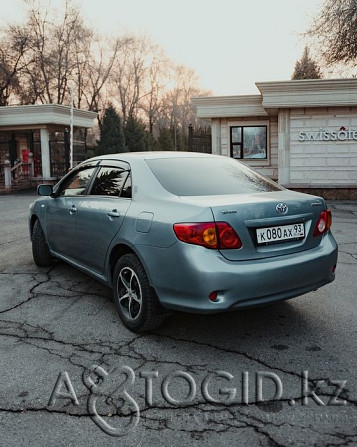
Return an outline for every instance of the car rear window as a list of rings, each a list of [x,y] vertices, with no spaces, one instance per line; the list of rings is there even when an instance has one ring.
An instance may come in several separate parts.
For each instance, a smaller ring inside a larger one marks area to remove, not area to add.
[[[267,192],[283,190],[283,188],[271,180],[264,177],[240,163],[227,157],[209,157],[205,158],[201,157],[193,158],[186,158],[152,159],[146,161],[153,173],[164,188],[171,193],[180,196],[200,196],[234,194],[243,194],[259,192]]]

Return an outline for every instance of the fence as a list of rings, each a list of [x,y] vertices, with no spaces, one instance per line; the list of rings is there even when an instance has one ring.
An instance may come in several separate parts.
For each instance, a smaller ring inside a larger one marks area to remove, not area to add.
[[[188,127],[188,150],[192,152],[210,153],[212,152],[211,145],[212,138],[211,137],[211,127],[194,127],[190,124]]]
[[[51,173],[52,177],[57,177],[55,178],[59,179],[65,175],[68,172],[67,167],[67,163],[65,162],[52,162],[51,165]]]
[[[12,175],[12,179],[15,181],[19,181],[30,180],[33,176],[33,163],[25,163],[21,162],[17,164],[10,170]]]
[[[34,175],[34,167],[33,156],[31,152],[29,155],[29,163],[20,162],[11,168],[11,164],[9,160],[9,156],[6,156],[4,163],[0,164],[0,182],[4,184],[5,189],[10,190],[16,185],[22,182],[30,182]]]

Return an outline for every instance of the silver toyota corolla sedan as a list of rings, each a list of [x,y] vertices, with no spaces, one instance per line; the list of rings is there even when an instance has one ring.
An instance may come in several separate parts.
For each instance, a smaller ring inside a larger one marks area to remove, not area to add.
[[[112,287],[116,307],[123,322],[131,331],[140,332],[150,330],[162,323],[166,315],[175,310],[200,313],[215,313],[268,304],[300,295],[316,289],[334,280],[337,257],[337,245],[330,231],[331,215],[323,198],[290,191],[263,177],[236,160],[226,157],[193,153],[144,152],[108,155],[87,160],[76,167],[54,186],[40,185],[37,192],[42,196],[31,205],[29,221],[34,261],[39,266],[50,265],[54,257],[67,262]]]

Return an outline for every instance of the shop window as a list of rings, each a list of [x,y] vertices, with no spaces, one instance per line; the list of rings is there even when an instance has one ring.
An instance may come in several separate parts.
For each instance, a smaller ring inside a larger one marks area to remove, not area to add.
[[[267,159],[267,126],[234,126],[230,128],[230,137],[231,157],[237,159]]]

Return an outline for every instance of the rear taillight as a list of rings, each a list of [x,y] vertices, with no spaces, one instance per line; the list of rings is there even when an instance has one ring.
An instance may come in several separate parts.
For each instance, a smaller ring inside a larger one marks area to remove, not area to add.
[[[329,210],[323,210],[320,215],[313,234],[314,236],[318,236],[321,235],[329,230],[332,224],[332,218],[331,211]]]
[[[218,234],[218,249],[238,249],[242,247],[242,243],[234,229],[226,222],[217,222],[216,227]]]
[[[174,224],[174,231],[179,240],[187,243],[204,246],[204,247],[212,249],[238,249],[242,247],[242,244],[235,230],[226,222],[209,222],[205,223],[182,223]]]

